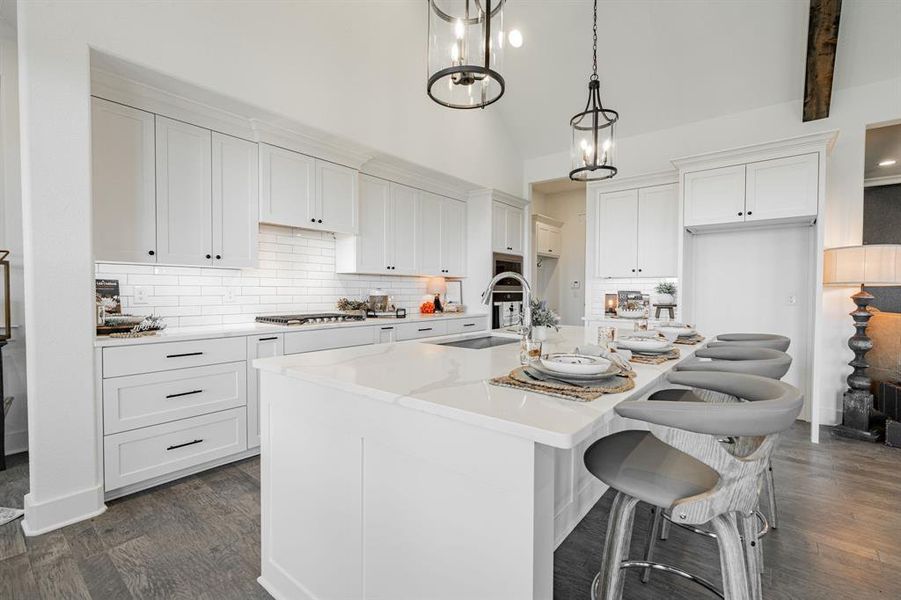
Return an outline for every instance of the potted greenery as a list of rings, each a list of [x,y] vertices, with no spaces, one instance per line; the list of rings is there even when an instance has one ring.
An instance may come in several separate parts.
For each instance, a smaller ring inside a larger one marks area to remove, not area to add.
[[[657,295],[656,304],[660,305],[675,304],[675,296],[677,292],[677,287],[675,282],[667,281],[662,281],[654,288]]]
[[[531,323],[532,327],[531,334],[531,338],[536,341],[544,341],[547,336],[547,331],[548,327],[553,327],[555,331],[559,331],[560,316],[549,308],[546,301],[535,298],[530,299],[531,315]]]

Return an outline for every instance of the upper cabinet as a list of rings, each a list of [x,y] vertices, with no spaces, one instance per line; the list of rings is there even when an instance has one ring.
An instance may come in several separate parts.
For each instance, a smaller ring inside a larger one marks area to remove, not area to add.
[[[683,176],[684,206],[684,225],[689,228],[759,221],[769,221],[811,219],[816,216],[818,208],[819,161],[817,152],[703,170],[685,172]]]
[[[535,243],[534,245],[536,254],[540,256],[557,257],[561,256],[562,238],[562,222],[553,219],[544,215],[534,215],[535,225]]]
[[[155,186],[155,123],[153,114],[97,98],[92,98],[92,164],[94,251],[95,258],[102,260],[130,262],[156,262],[156,209]]]
[[[674,277],[677,273],[678,237],[678,198],[675,184],[662,185],[597,194],[596,227],[596,276],[601,277],[615,278],[632,277]]]
[[[492,249],[496,252],[502,253],[523,254],[524,222],[524,209],[493,200],[492,209]]]
[[[260,222],[340,233],[355,234],[359,230],[357,170],[266,144],[260,143]]]
[[[252,266],[256,263],[258,219],[258,157],[255,143],[214,132],[210,130],[99,99],[93,97],[92,144],[95,259],[101,261],[146,262],[167,264],[235,267]]]
[[[339,273],[439,276],[462,276],[464,272],[465,242],[465,204],[455,200],[361,173],[359,200],[359,235],[336,235],[336,266]]]

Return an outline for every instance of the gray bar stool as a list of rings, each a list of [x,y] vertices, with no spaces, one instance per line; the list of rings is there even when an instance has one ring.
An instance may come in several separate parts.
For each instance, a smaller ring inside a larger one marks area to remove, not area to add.
[[[728,333],[719,335],[715,339],[709,343],[707,347],[716,347],[728,345],[733,345],[759,347],[763,347],[786,352],[791,342],[790,338],[781,335],[773,334],[747,333]]]
[[[673,383],[717,392],[753,402],[711,404],[698,402],[644,401],[623,402],[614,409],[620,416],[650,423],[650,431],[624,431],[599,439],[585,451],[584,462],[589,472],[617,491],[608,523],[602,567],[592,584],[592,599],[621,600],[623,591],[625,568],[652,568],[673,573],[694,581],[728,600],[746,600],[759,597],[760,588],[757,546],[757,520],[755,516],[759,479],[775,446],[779,433],[789,428],[801,410],[802,400],[799,390],[785,383],[753,375],[713,372],[680,372],[668,376]],[[716,534],[722,572],[723,592],[710,582],[670,565],[628,560],[628,555],[636,506],[639,501],[647,502],[660,510],[670,510],[677,522],[689,525],[710,524]],[[718,442],[721,435],[744,436],[755,440],[755,444],[744,457],[731,454]]]

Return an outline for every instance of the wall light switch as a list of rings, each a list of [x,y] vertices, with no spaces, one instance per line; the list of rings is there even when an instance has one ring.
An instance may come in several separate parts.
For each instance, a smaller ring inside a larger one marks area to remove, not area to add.
[[[579,280],[574,280],[573,282],[572,280],[571,287],[573,289],[579,289],[581,284]]]
[[[797,303],[797,297],[794,295],[789,295],[787,298],[787,305],[792,306],[796,305]]]
[[[134,288],[133,305],[148,305],[148,298],[150,294],[150,289],[145,286],[135,286]]]
[[[234,304],[236,301],[236,296],[240,295],[240,288],[236,287],[227,287],[225,292],[224,303],[229,304]]]

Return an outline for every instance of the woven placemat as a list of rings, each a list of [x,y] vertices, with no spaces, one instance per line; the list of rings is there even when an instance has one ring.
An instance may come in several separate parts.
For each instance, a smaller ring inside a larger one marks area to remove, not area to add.
[[[583,402],[590,402],[605,394],[620,393],[633,389],[635,385],[633,378],[635,374],[631,372],[627,375],[617,375],[606,380],[601,384],[584,387],[551,382],[538,382],[530,379],[523,372],[523,367],[518,367],[505,376],[497,377],[489,380],[490,385],[526,390],[568,400]]]
[[[696,334],[697,335],[683,337],[679,337],[673,342],[677,344],[690,345],[695,345],[704,341],[705,339],[702,335]]]
[[[670,360],[674,360],[679,358],[681,354],[679,348],[674,348],[667,352],[656,354],[637,354],[634,352],[629,360],[633,363],[647,364],[654,365],[661,364]]]
[[[129,332],[112,333],[107,336],[113,338],[134,338],[154,336],[158,333],[155,329],[151,331]]]

